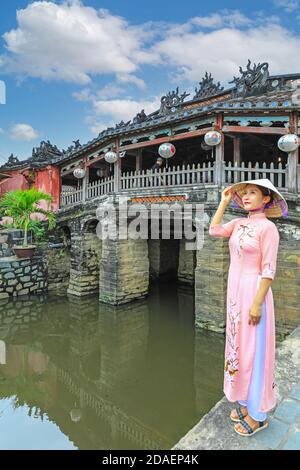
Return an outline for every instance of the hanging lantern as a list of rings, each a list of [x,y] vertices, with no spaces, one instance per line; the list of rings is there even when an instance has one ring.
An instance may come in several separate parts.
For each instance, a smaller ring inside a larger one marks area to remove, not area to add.
[[[160,156],[166,159],[170,158],[175,155],[176,150],[175,146],[173,144],[169,143],[164,143],[159,146],[158,152]]]
[[[85,171],[83,168],[75,168],[73,172],[73,174],[76,178],[81,179],[84,177],[86,172]]]
[[[208,131],[204,136],[204,140],[207,145],[211,146],[215,146],[219,144],[220,144],[222,137],[221,133],[217,131]]]
[[[300,141],[299,143],[299,138],[297,135],[293,134],[286,134],[281,137],[278,141],[278,148],[282,151],[286,152],[290,152],[294,151],[298,148]]]
[[[113,151],[108,151],[107,153],[106,151],[104,158],[106,161],[107,162],[111,164],[115,163],[117,160],[117,154]]]

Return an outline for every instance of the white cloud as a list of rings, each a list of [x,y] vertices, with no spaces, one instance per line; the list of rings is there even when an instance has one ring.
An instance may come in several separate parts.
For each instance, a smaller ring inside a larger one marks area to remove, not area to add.
[[[242,30],[235,28],[223,28],[205,33],[201,31],[179,34],[172,34],[156,45],[156,53],[161,55],[166,63],[175,67],[177,74],[177,80],[199,81],[206,71],[211,72],[216,80],[226,83],[235,75],[239,75],[239,66],[245,67],[249,57],[254,62],[270,62],[270,74],[299,72],[298,55],[300,44],[300,37],[292,35],[288,30],[276,24],[271,24],[263,26]]]
[[[103,100],[99,100],[101,99],[93,101],[94,110],[97,115],[102,115],[111,116],[115,123],[121,120],[127,120],[131,119],[139,112],[144,109],[146,114],[153,112],[159,108],[158,101],[159,100],[155,99],[150,101],[139,101],[131,99],[124,99]]]
[[[225,9],[218,13],[212,13],[211,15],[193,18],[190,23],[203,28],[219,28],[223,26],[235,27],[237,26],[241,27],[242,26],[249,26],[254,21],[244,15],[244,14],[237,10],[231,10]]]
[[[118,82],[126,84],[131,83],[135,84],[138,88],[142,89],[146,88],[146,84],[145,84],[144,80],[141,79],[133,75],[125,74],[117,74],[117,78],[116,76]]]
[[[33,129],[33,127],[27,124],[16,124],[11,128],[10,137],[14,140],[18,140],[29,141],[34,140],[37,136],[38,138],[38,133],[37,131]]]
[[[118,16],[114,16],[105,10],[98,10],[83,5],[78,1],[71,1],[58,4],[48,1],[35,1],[22,10],[17,11],[18,28],[7,32],[3,35],[6,44],[7,54],[0,57],[0,65],[8,72],[12,72],[24,76],[38,77],[46,80],[57,79],[84,84],[89,83],[92,75],[118,73],[129,77],[138,69],[137,62],[147,61],[147,50],[142,51],[143,39],[143,28],[132,26],[124,19]],[[141,84],[135,76],[130,80]]]
[[[126,122],[133,119],[139,111],[140,112],[143,108],[147,115],[157,110],[160,102],[158,96],[151,100],[135,100],[130,98],[124,99],[109,99],[105,100],[94,97],[90,99],[93,106],[93,114],[90,114],[86,119],[89,129],[93,135],[97,135],[100,132],[108,127],[113,127],[122,120]]]
[[[299,9],[299,0],[274,0],[275,7],[282,8],[288,13],[293,12],[298,9]]]
[[[0,130],[0,134],[4,134],[4,131],[1,127]]]

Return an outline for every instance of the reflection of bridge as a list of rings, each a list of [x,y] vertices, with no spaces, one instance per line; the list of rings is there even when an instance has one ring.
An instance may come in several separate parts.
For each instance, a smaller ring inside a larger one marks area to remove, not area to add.
[[[170,448],[172,444],[167,439],[160,436],[157,432],[150,429],[138,422],[136,418],[128,416],[115,405],[109,401],[97,396],[97,397],[79,387],[68,372],[60,367],[58,370],[58,380],[62,382],[67,388],[79,401],[81,408],[85,406],[91,408],[94,412],[111,426],[111,432],[114,434],[119,433],[143,449],[163,449]]]

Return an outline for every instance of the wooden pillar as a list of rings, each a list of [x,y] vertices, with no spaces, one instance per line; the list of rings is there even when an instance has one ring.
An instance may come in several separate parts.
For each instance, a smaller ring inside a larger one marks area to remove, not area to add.
[[[87,163],[87,157],[84,157],[83,163],[83,167],[85,171],[85,176],[83,177],[82,184],[82,201],[85,202],[87,197],[87,188],[89,180],[89,167]]]
[[[215,147],[215,164],[214,181],[219,187],[222,186],[223,182],[223,175],[224,155],[224,136],[222,133],[222,139],[220,143],[220,144]]]
[[[116,139],[116,148],[117,160],[114,164],[114,192],[117,193],[121,190],[121,160],[119,156],[119,139]]]
[[[286,184],[288,191],[293,193],[297,193],[297,175],[298,153],[298,148],[295,151],[288,153],[287,166],[287,179]],[[298,122],[298,115],[297,111],[290,112],[289,121],[289,130],[291,134],[297,134]]]
[[[220,144],[215,147],[215,162],[214,181],[219,187],[222,186],[223,182],[223,176],[224,154],[224,134],[220,131],[222,130],[223,122],[223,116],[220,112],[217,116],[217,120],[215,128],[218,132],[221,132],[222,137]]]
[[[136,171],[141,171],[142,169],[142,156],[143,158],[142,152],[143,152],[142,148],[138,148],[140,149],[137,149],[136,160]]]
[[[241,164],[241,138],[236,136],[233,139],[233,162],[234,166],[240,166]]]
[[[293,193],[297,193],[297,171],[298,153],[298,149],[295,150],[295,151],[288,153],[287,168],[287,180],[286,184],[288,191]]]

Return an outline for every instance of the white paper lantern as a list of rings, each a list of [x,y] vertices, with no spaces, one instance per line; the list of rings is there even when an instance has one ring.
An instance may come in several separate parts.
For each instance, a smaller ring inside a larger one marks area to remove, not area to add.
[[[222,137],[221,133],[217,131],[208,131],[204,136],[204,140],[207,145],[211,146],[215,146],[219,144],[220,144]]]
[[[104,157],[106,161],[107,162],[111,164],[115,163],[117,160],[117,154],[113,151],[110,151],[106,152]]]
[[[175,155],[176,150],[175,146],[173,144],[169,143],[164,143],[159,146],[158,152],[160,156],[166,159],[170,158]]]
[[[86,172],[85,171],[83,168],[75,168],[73,172],[73,174],[76,178],[81,179],[84,177]]]
[[[281,137],[278,141],[278,148],[283,151],[286,152],[290,152],[294,151],[298,148],[300,141],[299,143],[299,138],[297,135],[293,134],[286,134]]]

